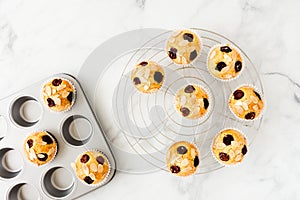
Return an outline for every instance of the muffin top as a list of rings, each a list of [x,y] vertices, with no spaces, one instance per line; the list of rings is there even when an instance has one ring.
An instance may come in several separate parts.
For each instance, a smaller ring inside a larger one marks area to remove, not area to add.
[[[258,118],[262,111],[264,107],[264,103],[262,99],[260,93],[256,92],[254,88],[250,86],[242,86],[237,89],[231,94],[229,102],[229,106],[231,110],[238,118],[248,120],[252,120]]]
[[[243,60],[240,53],[233,47],[229,44],[226,44],[222,45],[218,45],[212,48],[209,53],[207,61],[208,69],[211,74],[215,77],[222,80],[229,80],[234,78],[238,76],[243,68],[244,67]]]
[[[77,177],[85,183],[89,185],[94,185],[103,183],[110,172],[110,165],[108,159],[105,155],[100,152],[96,151],[87,151],[79,155],[77,159],[74,167],[76,172]]]
[[[43,85],[43,92],[42,90],[43,95],[43,99],[46,106],[50,109],[57,112],[65,111],[69,110],[72,106],[74,102],[75,98],[75,89],[71,82],[65,79],[59,78],[55,78]]]
[[[144,61],[138,64],[137,64],[135,68],[132,72],[131,77],[133,84],[138,91],[145,93],[154,93],[158,91],[161,87],[163,83],[164,77],[164,71],[162,67],[160,65],[153,61]]]
[[[168,56],[174,63],[179,64],[189,64],[193,61],[199,56],[200,52],[201,45],[199,37],[193,32],[189,30],[178,30],[173,32],[171,36],[167,39],[166,49]]]
[[[221,163],[225,165],[233,165],[239,163],[241,163],[248,150],[247,147],[247,143],[246,139],[239,131],[232,129],[227,129],[222,131],[214,138],[212,146],[212,151],[215,158]]]
[[[24,143],[24,151],[26,156],[29,161],[39,166],[45,164],[49,162],[55,157],[57,150],[57,145],[56,141],[52,135],[45,131],[41,131],[43,132],[36,132],[32,134],[27,137]]]
[[[167,153],[166,159],[168,170],[172,173],[179,176],[187,176],[195,173],[199,164],[199,153],[195,145],[188,142],[182,141],[178,142],[177,142],[170,146]]]
[[[176,96],[175,101],[176,110],[184,117],[191,119],[196,119],[201,117],[205,115],[207,112],[209,105],[209,99],[208,95],[205,90],[194,84],[191,84],[184,87],[178,91]]]

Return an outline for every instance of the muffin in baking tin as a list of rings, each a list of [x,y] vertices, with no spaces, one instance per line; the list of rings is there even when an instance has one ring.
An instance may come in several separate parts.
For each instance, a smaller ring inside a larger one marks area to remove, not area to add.
[[[51,110],[58,112],[67,111],[73,106],[75,99],[76,90],[72,83],[68,80],[61,78],[53,78],[53,79],[43,85],[43,87],[42,91],[44,104]]]
[[[88,185],[95,185],[104,184],[110,172],[110,163],[108,159],[102,152],[94,150],[90,150],[83,153],[78,156],[75,162],[75,165],[73,162],[73,167],[76,173],[77,178],[81,180],[84,183]]]
[[[24,151],[27,158],[30,162],[38,166],[43,165],[50,162],[56,155],[58,147],[56,140],[49,132],[44,131],[40,131],[29,135],[25,140],[24,143]]]

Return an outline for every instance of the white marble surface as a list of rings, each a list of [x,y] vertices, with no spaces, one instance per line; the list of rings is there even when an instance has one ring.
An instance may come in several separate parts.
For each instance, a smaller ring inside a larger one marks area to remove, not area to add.
[[[160,172],[142,175],[135,175],[118,173],[110,184],[79,199],[120,199],[124,200],[153,199],[183,199],[194,200],[203,199],[207,200],[224,199],[300,199],[300,192],[298,188],[300,177],[299,147],[300,95],[300,74],[298,58],[300,54],[300,21],[300,1],[294,0],[281,1],[277,0],[232,0],[228,1],[208,0],[171,1],[151,0],[97,0],[86,1],[80,0],[46,1],[16,0],[0,0],[0,98],[4,97],[26,85],[58,72],[68,72],[76,75],[87,56],[100,44],[112,36],[122,32],[139,28],[152,27],[171,29],[179,27],[199,27],[219,32],[236,42],[249,56],[262,74],[268,106],[264,118],[264,123],[244,164],[235,168],[222,169],[212,173],[183,179],[174,178],[165,172]]]

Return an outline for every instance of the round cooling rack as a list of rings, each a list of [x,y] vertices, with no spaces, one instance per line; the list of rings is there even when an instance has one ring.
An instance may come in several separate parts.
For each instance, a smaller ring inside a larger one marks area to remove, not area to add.
[[[200,164],[195,174],[207,173],[223,167],[214,159],[211,153],[211,144],[214,137],[219,131],[227,127],[241,130],[248,139],[250,151],[252,142],[257,134],[262,122],[262,117],[250,122],[237,119],[230,111],[228,107],[229,95],[240,85],[245,84],[254,85],[264,95],[262,83],[258,72],[248,56],[233,42],[220,34],[197,28],[191,29],[201,37],[202,47],[199,58],[189,66],[181,66],[173,64],[166,54],[165,47],[166,41],[172,31],[160,29],[142,29],[126,32],[109,39],[93,51],[82,66],[78,78],[84,89],[99,122],[105,134],[117,161],[117,169],[122,172],[135,173],[146,173],[161,170],[166,170],[165,155],[170,145],[177,141],[185,140],[196,144],[200,152]],[[206,66],[207,54],[213,45],[228,43],[233,45],[240,50],[245,62],[244,70],[238,78],[228,82],[219,81],[210,75]],[[175,97],[177,90],[188,84],[194,84],[202,86],[210,96],[210,104],[208,112],[204,117],[196,120],[184,119],[175,109]],[[164,68],[165,78],[163,85],[156,94],[143,94],[135,89],[130,79],[131,73],[136,64],[146,60],[154,60]]]

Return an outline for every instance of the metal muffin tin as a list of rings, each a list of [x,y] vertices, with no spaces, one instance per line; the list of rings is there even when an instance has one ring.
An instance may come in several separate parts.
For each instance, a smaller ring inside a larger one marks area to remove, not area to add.
[[[0,100],[0,112],[1,132],[5,133],[0,139],[0,180],[1,186],[6,192],[0,194],[0,199],[73,199],[98,188],[108,183],[113,177],[115,173],[116,165],[114,157],[103,133],[95,118],[94,114],[78,81],[72,76],[68,74],[57,74],[36,83],[10,96]],[[111,171],[107,180],[103,185],[95,186],[89,186],[77,179],[74,169],[70,165],[74,163],[78,155],[87,150],[92,150],[95,149],[100,150],[110,159]],[[52,111],[44,105],[42,98],[42,87],[44,83],[55,77],[60,77],[71,81],[76,89],[76,97],[74,105],[69,111],[63,112],[56,112]],[[23,145],[24,141],[28,135],[39,130],[49,131],[56,138],[58,145],[58,151],[56,157],[49,163],[41,166],[37,166],[29,162],[26,157],[23,150]]]

